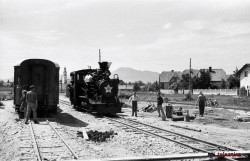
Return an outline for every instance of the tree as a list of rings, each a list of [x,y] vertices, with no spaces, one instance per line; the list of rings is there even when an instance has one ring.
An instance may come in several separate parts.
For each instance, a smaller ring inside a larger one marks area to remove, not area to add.
[[[153,83],[149,85],[149,86],[148,90],[151,91],[158,91],[159,90],[159,86],[157,81]]]
[[[119,80],[119,84],[121,85],[125,85],[126,84],[123,80]]]
[[[226,89],[226,82],[223,78],[221,84],[221,89]]]
[[[3,87],[4,81],[0,81],[0,87]]]
[[[188,73],[186,74],[182,74],[182,77],[178,84],[179,84],[179,87],[183,89],[188,89],[189,87],[189,74]]]
[[[229,84],[229,88],[231,89],[235,88],[239,88],[240,86],[240,80],[237,76],[236,78],[236,75],[230,75],[228,79]]]
[[[139,86],[144,86],[146,84],[140,80],[136,82],[136,84],[137,82]]]
[[[135,91],[139,91],[140,90],[140,86],[138,82],[135,82],[133,89]]]
[[[210,71],[204,70],[200,70],[200,76],[198,80],[198,88],[203,89],[208,89],[210,86],[211,80],[211,76],[209,72]]]
[[[174,93],[178,93],[179,87],[179,85],[176,81],[174,84],[173,82],[172,89],[176,92]]]

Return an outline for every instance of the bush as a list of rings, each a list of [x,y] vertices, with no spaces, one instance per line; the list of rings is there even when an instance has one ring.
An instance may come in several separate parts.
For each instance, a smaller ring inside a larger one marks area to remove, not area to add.
[[[185,93],[185,96],[183,100],[184,101],[189,101],[194,100],[192,97],[190,92],[189,91],[186,95]]]

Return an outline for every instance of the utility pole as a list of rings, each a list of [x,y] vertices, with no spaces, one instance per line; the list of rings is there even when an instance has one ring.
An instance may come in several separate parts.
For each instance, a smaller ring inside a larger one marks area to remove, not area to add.
[[[158,92],[160,92],[160,76],[159,74],[159,79],[158,84],[159,82],[158,88]]]
[[[191,88],[191,57],[190,59],[190,64],[189,77],[189,87],[190,99],[191,101],[191,93],[192,95]]]
[[[99,48],[99,62],[101,62],[101,52]]]

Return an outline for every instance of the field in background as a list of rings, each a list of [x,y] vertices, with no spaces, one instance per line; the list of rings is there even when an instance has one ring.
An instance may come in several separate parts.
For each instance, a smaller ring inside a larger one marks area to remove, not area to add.
[[[0,100],[11,99],[13,99],[13,87],[0,87]]]
[[[243,107],[250,110],[250,97],[243,97],[233,96],[215,95],[205,95],[207,99],[217,100],[219,104],[219,106],[232,106]],[[171,102],[181,102],[194,105],[196,103],[198,95],[192,95],[192,100],[190,101],[185,101],[186,94],[163,94],[162,96],[165,98],[169,98],[167,99]],[[157,92],[137,92],[137,94],[143,101],[147,101],[156,102],[157,94]],[[120,93],[120,97],[124,99],[125,98],[127,99],[134,93],[130,92],[122,92],[124,93]]]

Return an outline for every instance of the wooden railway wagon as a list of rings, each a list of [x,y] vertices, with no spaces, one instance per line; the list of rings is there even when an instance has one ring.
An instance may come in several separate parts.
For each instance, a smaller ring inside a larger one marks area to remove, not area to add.
[[[22,89],[24,86],[29,87],[30,85],[34,85],[36,90],[38,101],[38,110],[40,111],[49,110],[55,112],[57,111],[57,105],[59,102],[59,70],[60,68],[58,64],[49,60],[41,59],[28,59],[21,62],[21,63],[14,66],[14,104],[18,110],[19,110],[21,103]]]

